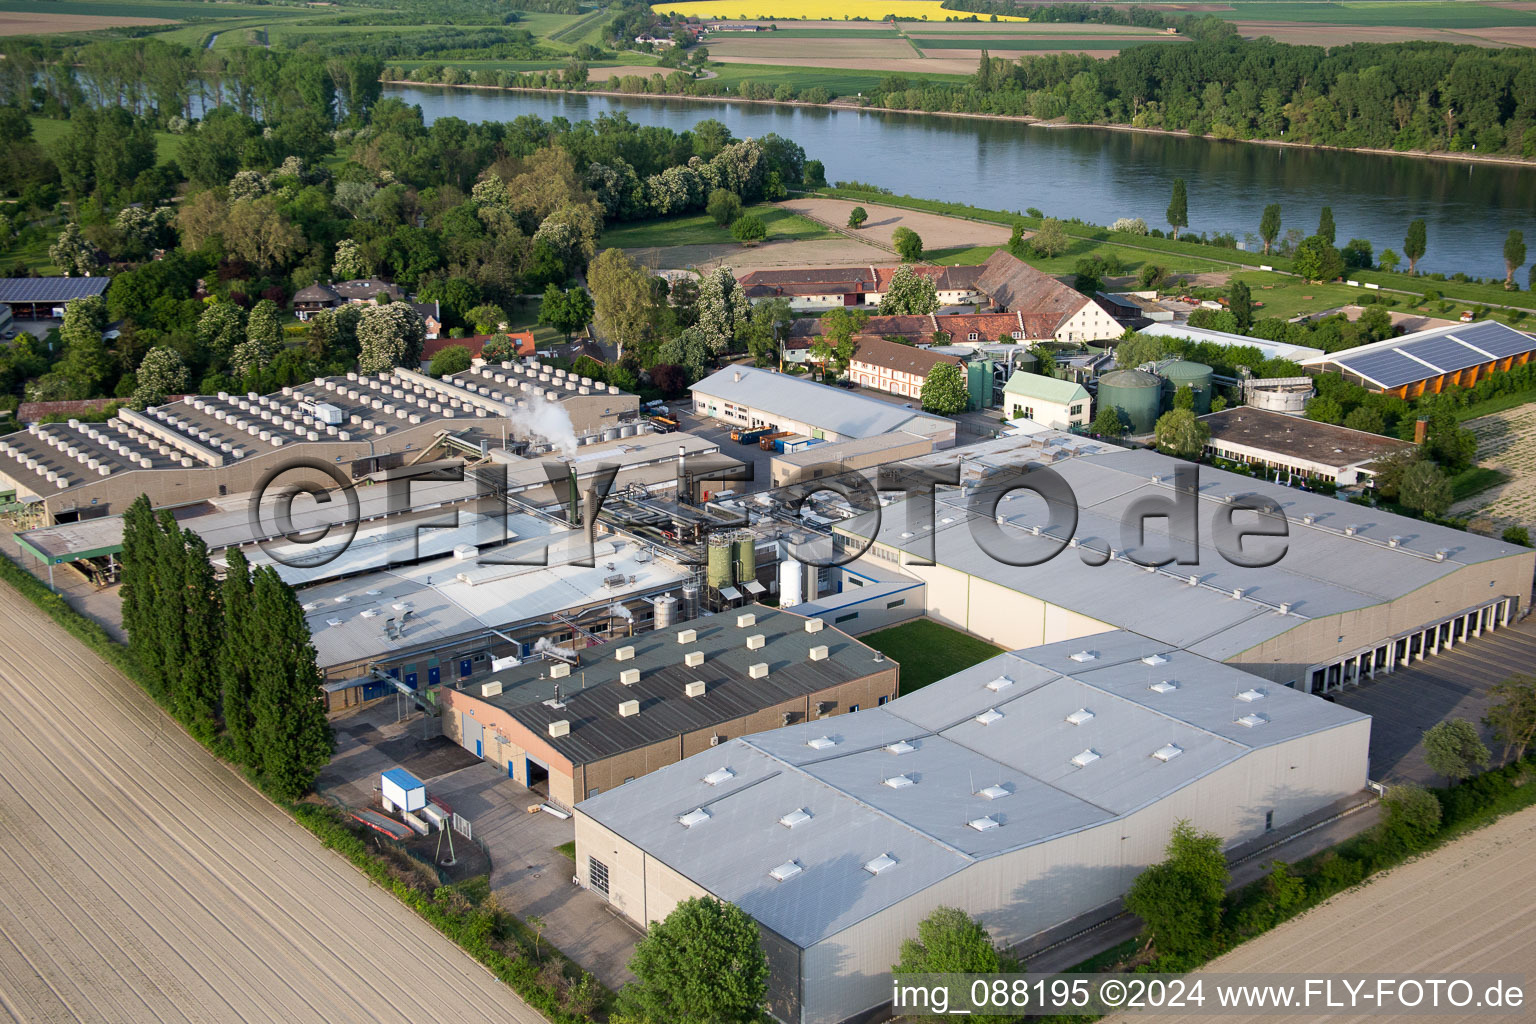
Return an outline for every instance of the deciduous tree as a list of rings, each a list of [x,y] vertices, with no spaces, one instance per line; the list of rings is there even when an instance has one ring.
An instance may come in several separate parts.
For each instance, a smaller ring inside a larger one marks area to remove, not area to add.
[[[892,241],[898,254],[904,262],[913,262],[922,259],[924,249],[921,237],[913,230],[902,225],[893,232]]]
[[[254,706],[253,740],[261,755],[260,783],[277,799],[295,800],[310,789],[318,772],[328,763],[334,748],[333,736],[325,714],[320,687],[323,682],[303,610],[293,592],[271,566],[261,566],[254,572],[251,595],[257,650],[263,652],[254,667],[251,680]]]
[[[173,348],[157,347],[146,353],[136,372],[135,389],[129,403],[136,409],[141,410],[149,406],[161,404],[168,395],[184,393],[188,380],[188,372],[179,354]]]
[[[1218,946],[1222,911],[1229,874],[1219,835],[1198,831],[1185,819],[1173,828],[1167,848],[1165,860],[1146,869],[1135,879],[1124,900],[1125,908],[1140,917],[1145,925],[1144,936],[1159,955],[1158,967],[1175,970],[1190,967],[1208,957]]]
[[[1450,480],[1443,470],[1432,461],[1421,460],[1407,467],[1398,486],[1398,501],[1405,507],[1436,516],[1443,514],[1450,506],[1453,496]]]
[[[1189,409],[1174,409],[1159,417],[1155,425],[1155,438],[1158,448],[1167,454],[1183,458],[1193,459],[1199,456],[1210,436],[1209,426],[1197,419],[1193,411]]]
[[[561,331],[568,341],[572,334],[584,328],[592,321],[594,310],[592,297],[580,286],[564,290],[551,283],[544,293],[539,315],[539,322]]]
[[[1336,240],[1336,228],[1331,206],[1323,206],[1320,211],[1319,223],[1316,235],[1325,239],[1329,245],[1334,245]]]
[[[414,370],[419,364],[426,326],[415,310],[405,303],[391,303],[364,307],[356,329],[359,351],[359,371],[366,374],[384,373],[401,366]]]
[[[437,352],[430,361],[429,371],[432,376],[441,378],[469,369],[472,363],[472,357],[468,348],[461,345],[449,345]]]
[[[1166,219],[1172,229],[1173,238],[1177,240],[1179,230],[1188,225],[1188,206],[1186,185],[1184,179],[1178,177],[1173,181],[1171,202],[1166,212]]]
[[[1261,217],[1259,229],[1259,234],[1264,244],[1264,254],[1269,254],[1274,242],[1279,236],[1281,228],[1281,204],[1273,203],[1266,206]]]
[[[1506,238],[1503,248],[1503,254],[1506,270],[1505,286],[1506,290],[1514,288],[1514,276],[1516,269],[1524,263],[1526,258],[1526,245],[1523,239],[1523,233],[1517,229],[1511,229]]]
[[[1454,783],[1466,779],[1477,771],[1488,767],[1491,755],[1472,723],[1462,719],[1447,719],[1436,724],[1424,732],[1422,739],[1425,751],[1425,760],[1430,769]]]
[[[1503,744],[1502,759],[1522,760],[1536,732],[1536,675],[1518,674],[1502,681],[1489,689],[1490,706],[1482,723],[1492,730],[1495,739]]]
[[[847,226],[854,229],[861,228],[868,218],[868,212],[861,206],[856,206],[850,211]]]
[[[718,226],[725,227],[731,224],[741,215],[742,207],[741,198],[734,193],[722,188],[716,188],[710,193],[706,206],[706,212]]]
[[[919,273],[909,265],[903,264],[896,269],[886,292],[879,303],[878,311],[879,315],[926,314],[934,313],[939,307],[936,287],[931,277]]]
[[[1310,281],[1326,282],[1334,280],[1342,274],[1344,267],[1342,258],[1336,249],[1323,236],[1315,235],[1307,238],[1299,245],[1293,257],[1293,269],[1298,276]]]
[[[756,922],[737,906],[706,896],[683,900],[638,943],[628,966],[637,978],[620,992],[620,1005],[625,1015],[642,1024],[756,1024],[762,1017],[767,991],[768,967]]]
[[[695,326],[705,339],[711,353],[718,356],[737,348],[737,340],[750,314],[750,302],[729,266],[720,266],[705,276],[700,285],[699,297],[696,305],[697,319]]]
[[[921,388],[922,407],[925,411],[948,415],[965,411],[969,403],[969,395],[964,374],[958,366],[952,363],[946,362],[935,365],[928,373]]]
[[[738,217],[731,227],[731,233],[733,238],[744,245],[753,246],[765,239],[767,234],[767,227],[761,217],[753,213],[747,213]]]
[[[1409,225],[1403,245],[1403,252],[1409,261],[1409,274],[1416,274],[1416,264],[1425,254],[1427,250],[1427,230],[1425,221],[1421,219],[1414,219]]]
[[[1058,218],[1045,218],[1030,239],[1028,244],[1031,251],[1040,258],[1053,258],[1066,252],[1070,246],[1070,239],[1066,233],[1064,224]]]

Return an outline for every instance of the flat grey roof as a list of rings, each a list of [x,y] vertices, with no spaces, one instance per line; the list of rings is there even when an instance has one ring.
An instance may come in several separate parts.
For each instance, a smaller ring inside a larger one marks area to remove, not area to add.
[[[900,430],[927,436],[954,431],[952,421],[796,377],[746,365],[731,365],[718,371],[691,386],[691,391],[759,410],[769,417],[775,416],[812,424],[837,433],[858,438]]]
[[[936,562],[1099,620],[1108,628],[1123,628],[1222,661],[1314,618],[1377,605],[1402,597],[1464,566],[1524,554],[1528,550],[1512,544],[1207,467],[1200,467],[1198,565],[1147,569],[1131,557],[1155,558],[1169,547],[1167,518],[1147,519],[1145,545],[1125,547],[1121,528],[1134,502],[1152,496],[1171,500],[1174,469],[1187,464],[1146,449],[1079,455],[1047,438],[1045,449],[1027,453],[1030,460],[1045,463],[1069,485],[1080,508],[1074,538],[1051,536],[1044,503],[1025,490],[1002,496],[996,507],[1001,533],[1018,561],[1051,558],[1034,565],[1009,565],[989,555],[973,533],[972,522],[992,519],[971,506],[971,497],[949,488],[937,494],[931,540]],[[1272,566],[1250,569],[1232,564],[1216,549],[1210,520],[1226,495],[1267,495],[1285,512],[1289,527],[1286,556]],[[902,502],[895,502],[880,511],[841,523],[837,530],[914,553],[925,553],[929,533],[909,523]],[[994,449],[994,463],[1021,465],[1024,459]],[[920,463],[969,452],[964,448],[912,461]]]
[[[1129,632],[1118,632],[1001,655],[875,709],[736,739],[580,803],[582,812],[804,949],[974,863],[1123,817],[1260,748],[1364,721],[1366,716]],[[802,871],[780,883],[768,872],[792,859]],[[863,866],[883,854],[896,862],[877,876]],[[790,828],[778,819],[798,809],[811,816]],[[697,808],[709,815],[689,827],[678,819]],[[986,816],[998,823],[983,832],[968,823]],[[1179,749],[1168,761],[1153,755],[1167,745]],[[1162,693],[1148,687],[1167,679],[1177,687]],[[1080,766],[1071,760],[1086,750],[1098,755]],[[985,725],[976,716],[1002,715]]]
[[[900,431],[895,431],[835,443],[816,445],[794,452],[775,455],[773,461],[789,466],[808,466],[861,455],[873,454],[917,443],[931,443],[931,438]]]
[[[1368,432],[1245,406],[1236,406],[1200,417],[1211,430],[1210,443],[1229,442],[1295,459],[1300,459],[1335,468],[1344,468],[1374,461],[1414,447],[1411,443]]]
[[[895,664],[840,631],[827,627],[813,633],[805,631],[806,617],[761,605],[680,623],[676,630],[654,631],[580,650],[581,664],[572,666],[562,688],[563,707],[529,704],[518,698],[476,698],[506,710],[575,764],[589,763],[739,718],[837,685],[891,669]],[[515,687],[547,673],[552,662],[536,661],[502,672],[495,677]],[[561,719],[570,723],[569,734],[550,738],[547,726]],[[707,684],[704,696],[686,697],[685,685],[696,680]],[[621,717],[617,706],[628,700],[639,701],[639,714]],[[704,654],[703,665],[690,668],[683,660],[690,651]],[[627,686],[618,680],[625,670],[639,670],[639,681]],[[755,634],[764,636],[764,647],[749,651],[746,640]],[[828,648],[825,660],[810,660],[809,651],[818,645]],[[753,664],[769,666],[765,677],[752,678],[748,671]],[[756,617],[752,626],[737,626],[737,615],[749,612]],[[676,637],[683,630],[695,630],[696,640],[681,644]],[[618,660],[619,651],[632,647],[632,659]]]

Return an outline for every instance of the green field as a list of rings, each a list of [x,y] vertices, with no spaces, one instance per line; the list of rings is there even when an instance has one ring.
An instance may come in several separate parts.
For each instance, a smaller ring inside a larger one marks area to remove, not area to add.
[[[759,82],[773,87],[785,82],[801,91],[819,86],[838,96],[851,96],[856,94],[873,92],[889,72],[848,70],[842,69],[740,64],[715,65],[712,69],[719,71],[715,81],[735,87],[742,81]],[[904,70],[900,73],[910,81],[965,82],[969,76],[938,74],[920,74]]]
[[[992,52],[1042,50],[1093,50],[1116,51],[1139,45],[1162,43],[1176,44],[1186,40],[1182,36],[1150,35],[1120,38],[1104,37],[1076,38],[1050,35],[1028,36],[1015,36],[986,39],[942,37],[913,37],[912,42],[923,50],[963,49],[970,50],[985,48]]]
[[[712,35],[705,41],[705,46],[737,40],[771,40],[789,38],[891,39],[898,38],[903,34],[896,30],[852,29],[780,29],[772,32],[762,33],[720,33]]]
[[[1346,25],[1460,29],[1536,25],[1536,12],[1519,10],[1454,0],[1382,0],[1378,2],[1276,2],[1235,0],[1229,10],[1214,12],[1219,17],[1229,20],[1245,21],[1249,20],[1307,22]]]
[[[94,0],[0,0],[0,12],[13,13],[124,17],[137,16],[178,20],[236,19],[259,15],[266,18],[313,16],[314,9],[298,6],[290,7],[225,3],[208,3],[191,0],[125,0],[121,2],[98,2]]]
[[[928,619],[919,619],[859,637],[861,642],[883,653],[899,665],[900,694],[908,694],[938,680],[1002,653],[1002,649],[970,635]]]
[[[667,247],[683,245],[734,243],[728,228],[720,228],[705,212],[685,216],[621,224],[606,230],[599,241],[602,248],[616,247],[629,249]],[[840,237],[812,221],[766,202],[746,209],[762,217],[768,229],[767,241],[806,240]]]
[[[45,149],[64,136],[68,129],[68,121],[33,116],[29,118],[32,125],[34,137]],[[156,132],[157,162],[163,162],[176,159],[180,149],[180,138],[167,132]]]

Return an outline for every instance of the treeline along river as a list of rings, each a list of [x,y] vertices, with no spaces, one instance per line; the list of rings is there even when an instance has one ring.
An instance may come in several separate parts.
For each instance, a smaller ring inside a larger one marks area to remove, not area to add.
[[[683,130],[706,117],[720,120],[739,138],[776,133],[799,143],[810,157],[824,161],[828,181],[855,180],[879,185],[897,193],[1005,210],[1042,209],[1047,215],[1107,224],[1120,217],[1141,217],[1152,227],[1163,227],[1173,179],[1181,176],[1188,183],[1190,231],[1244,235],[1256,232],[1264,205],[1281,202],[1283,227],[1315,232],[1321,206],[1331,205],[1337,226],[1336,245],[1357,237],[1400,253],[1408,221],[1421,216],[1428,225],[1428,249],[1419,269],[1503,279],[1502,241],[1511,228],[1521,229],[1536,253],[1536,167],[1290,147],[1082,127],[1049,128],[1002,120],[810,107],[495,90],[386,86],[386,94],[421,106],[428,123],[440,116],[504,122],[525,114],[581,120],[623,111],[635,123]]]

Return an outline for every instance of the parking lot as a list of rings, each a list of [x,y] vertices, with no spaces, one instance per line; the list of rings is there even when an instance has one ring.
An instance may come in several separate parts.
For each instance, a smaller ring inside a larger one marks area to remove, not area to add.
[[[1384,676],[1359,688],[1348,688],[1336,694],[1338,703],[1371,716],[1370,777],[1383,782],[1409,781],[1438,786],[1446,783],[1424,764],[1422,733],[1440,720],[1460,718],[1477,724],[1496,759],[1501,751],[1480,723],[1489,705],[1488,688],[1513,675],[1531,672],[1536,663],[1536,619],[1528,618],[1517,625],[1460,643],[1455,648]]]

